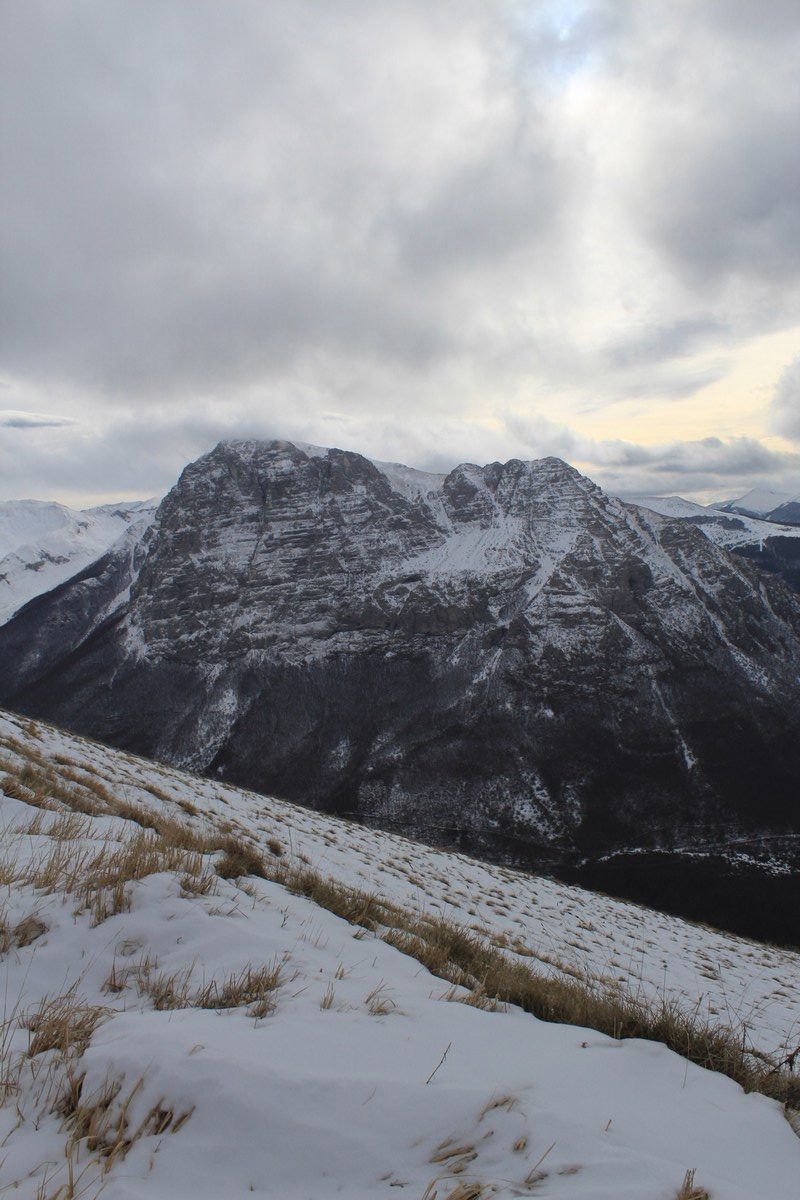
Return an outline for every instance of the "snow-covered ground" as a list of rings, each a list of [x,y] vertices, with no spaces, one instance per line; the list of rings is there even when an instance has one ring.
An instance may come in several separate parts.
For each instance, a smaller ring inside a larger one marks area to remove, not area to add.
[[[97,559],[134,524],[144,529],[154,515],[157,501],[137,501],[79,511],[54,502],[21,500],[0,502],[0,623],[5,622],[28,601],[60,584]]]
[[[164,848],[142,877],[115,891],[111,854],[121,846],[142,846],[141,825],[114,815],[66,815],[23,800],[26,763],[55,797],[72,775],[82,793],[178,819],[198,835],[219,830],[254,836],[265,852],[375,893],[409,911],[443,915],[484,932],[545,972],[589,974],[653,997],[670,996],[740,1030],[748,1043],[769,1052],[800,1041],[799,956],[717,933],[631,905],[447,853],[134,758],[7,714],[0,714],[0,819],[7,949],[0,959],[5,1012],[0,1120],[0,1195],[118,1200],[153,1197],[217,1200],[259,1195],[289,1200],[480,1199],[530,1195],[605,1200],[675,1200],[688,1169],[714,1200],[797,1200],[800,1144],[776,1101],[751,1093],[652,1042],[612,1039],[589,1029],[545,1023],[512,1007],[492,1012],[457,1001],[467,997],[372,933],[265,879],[218,880],[212,858]],[[69,996],[72,1022],[47,1021],[57,996]],[[230,1008],[231,979],[252,993]],[[68,1024],[76,1043],[62,1045]]]

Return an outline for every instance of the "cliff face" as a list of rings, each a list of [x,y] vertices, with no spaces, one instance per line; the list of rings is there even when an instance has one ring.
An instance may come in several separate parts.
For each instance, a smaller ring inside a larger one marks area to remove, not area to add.
[[[159,509],[155,524],[140,542],[34,602],[0,631],[0,701],[110,742],[316,806],[355,814],[424,837],[526,861],[545,853],[592,855],[633,846],[671,846],[799,831],[796,778],[800,777],[800,613],[791,593],[708,540],[695,526],[622,504],[558,459],[459,467],[444,477],[376,464],[356,454],[280,443],[227,442],[188,467]]]

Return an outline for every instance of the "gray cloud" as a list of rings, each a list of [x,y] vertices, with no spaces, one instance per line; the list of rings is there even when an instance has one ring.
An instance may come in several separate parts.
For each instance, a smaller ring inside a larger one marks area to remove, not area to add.
[[[773,421],[777,431],[794,440],[800,441],[800,355],[784,371],[779,381],[773,398],[772,407]]]
[[[51,427],[60,427],[75,424],[73,419],[60,416],[20,410],[0,410],[0,427],[20,429]]]
[[[738,437],[723,439],[715,437],[650,445],[643,445],[618,439],[602,440],[583,438],[567,427],[539,419],[535,421],[510,414],[506,419],[507,426],[535,457],[554,455],[586,464],[589,475],[614,492],[662,494],[673,492],[694,493],[725,492],[734,495],[756,485],[779,486],[778,481],[785,482],[789,491],[800,476],[800,453],[773,451],[754,438]]]
[[[245,427],[349,445],[424,464],[518,452],[510,426],[489,438],[480,409],[514,398],[563,396],[573,405],[689,395],[725,373],[729,352],[758,334],[800,320],[797,283],[800,182],[794,144],[800,105],[791,80],[800,47],[800,14],[795,3],[710,0],[646,6],[633,0],[438,0],[270,0],[139,0],[8,0],[0,19],[2,266],[0,367],[36,406],[63,392],[92,412],[93,432],[36,440],[23,461],[6,449],[4,487],[27,470],[26,493],[48,487],[133,488],[136,462],[144,491],[162,490],[188,458],[219,436]],[[697,481],[792,469],[745,446],[660,447],[661,458],[606,445],[598,470]]]
[[[706,315],[701,317],[679,318],[663,325],[650,325],[607,348],[604,354],[611,365],[624,367],[656,364],[695,353],[718,340],[727,331],[724,323],[714,316]]]

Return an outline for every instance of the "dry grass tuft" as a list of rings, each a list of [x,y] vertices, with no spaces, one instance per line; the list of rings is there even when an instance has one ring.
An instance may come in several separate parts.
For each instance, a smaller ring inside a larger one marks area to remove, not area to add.
[[[25,785],[18,777],[8,774],[0,779],[0,790],[8,797],[19,800],[30,805],[38,807],[47,807],[43,796],[33,789]]]
[[[181,895],[185,897],[214,895],[217,891],[217,876],[210,870],[205,869],[198,874],[185,873],[180,880]]]
[[[69,1160],[75,1150],[81,1145],[103,1160],[103,1174],[107,1173],[117,1159],[124,1158],[133,1145],[144,1137],[158,1137],[178,1131],[192,1115],[193,1107],[178,1113],[161,1100],[150,1108],[138,1126],[131,1128],[128,1117],[130,1107],[143,1086],[143,1076],[122,1096],[122,1080],[107,1078],[92,1094],[84,1095],[84,1077],[73,1075],[69,1077],[59,1105],[59,1112],[71,1130],[66,1154]],[[72,1200],[73,1192],[57,1193],[58,1200]]]
[[[475,1181],[463,1181],[456,1184],[455,1189],[442,1193],[441,1200],[481,1200],[486,1194],[485,1186]],[[439,1200],[439,1185],[444,1181],[438,1178],[430,1182],[420,1200]]]
[[[152,1001],[154,1009],[158,1011],[171,1011],[191,1007],[191,979],[194,969],[193,963],[170,973],[155,971],[152,961],[147,959],[122,976],[122,987],[128,974],[133,976],[141,994],[148,996]]]
[[[320,1001],[320,1009],[324,1011],[332,1009],[335,999],[335,989],[333,984],[329,983]]]
[[[95,1030],[110,1014],[110,1010],[102,1006],[89,1004],[81,999],[74,987],[62,996],[44,997],[34,1011],[22,1017],[20,1024],[30,1032],[27,1057],[32,1058],[48,1051],[55,1051],[64,1058],[71,1056],[78,1057],[84,1053]]]
[[[220,982],[212,980],[193,992],[190,980],[195,969],[193,964],[172,973],[156,972],[149,961],[134,969],[133,973],[141,993],[150,997],[156,1010],[170,1010],[197,1008],[220,1010],[247,1007],[249,1015],[262,1020],[276,1009],[276,994],[282,981],[282,969],[280,964],[274,963],[255,968],[249,963],[240,972],[229,975]]]
[[[263,857],[252,847],[245,842],[230,836],[223,843],[220,847],[223,851],[222,857],[216,865],[216,872],[222,879],[234,879],[250,875],[263,878],[267,877],[267,870]]]
[[[275,994],[281,982],[281,966],[275,963],[257,968],[247,965],[241,972],[229,976],[219,984],[212,980],[195,995],[192,1002],[194,1007],[213,1009],[227,1009],[248,1006],[251,1016],[262,1018],[275,1010]]]
[[[51,822],[46,831],[47,836],[54,840],[61,841],[69,841],[91,838],[93,833],[91,821],[87,815],[73,811],[68,811],[57,815]]]
[[[707,1190],[694,1184],[695,1173],[695,1169],[691,1169],[686,1171],[683,1183],[680,1189],[676,1194],[675,1200],[710,1200],[710,1195]]]
[[[47,930],[46,924],[34,914],[30,914],[16,925],[11,932],[11,942],[18,948],[26,947],[43,935]]]
[[[129,909],[131,901],[126,884],[160,872],[183,872],[188,875],[197,876],[202,875],[203,865],[200,855],[165,845],[157,835],[142,833],[119,845],[107,845],[83,868],[80,881],[72,888],[83,910],[91,911],[95,924],[99,924],[114,915]]]
[[[482,986],[467,991],[454,984],[441,998],[447,1001],[460,1003],[486,1011],[495,1012],[504,1010],[504,1006],[499,1003],[492,997],[488,996]]]
[[[383,980],[365,997],[365,1003],[370,1014],[376,1016],[387,1015],[395,1011],[397,1007],[394,1001],[389,998],[386,994],[386,990],[387,986]]]
[[[375,930],[379,924],[386,923],[391,907],[386,901],[379,902],[377,896],[342,884],[330,877],[326,877],[309,867],[279,864],[274,867],[271,877],[294,893],[309,899],[353,924],[359,925],[366,929]]]

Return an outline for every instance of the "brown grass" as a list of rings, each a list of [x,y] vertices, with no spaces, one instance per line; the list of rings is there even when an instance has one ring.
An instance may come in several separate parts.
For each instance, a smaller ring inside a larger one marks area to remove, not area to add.
[[[11,932],[11,942],[18,948],[26,947],[35,941],[47,931],[47,926],[41,919],[34,914],[30,914],[18,923]]]
[[[156,972],[151,963],[147,962],[135,969],[134,973],[140,992],[150,997],[156,1010],[170,1010],[197,1008],[220,1010],[247,1007],[250,1016],[260,1020],[274,1011],[276,1006],[276,994],[282,981],[282,969],[280,964],[274,963],[258,967],[248,964],[239,971],[224,978],[220,981],[212,980],[204,984],[197,990],[192,990],[191,977],[194,972],[193,964],[172,973]]]
[[[365,930],[374,931],[386,941],[414,957],[436,975],[467,991],[447,997],[488,1008],[498,1004],[514,1004],[544,1020],[592,1028],[617,1039],[635,1037],[661,1042],[701,1066],[724,1073],[742,1085],[800,1108],[800,1079],[789,1068],[753,1058],[732,1030],[710,1027],[666,1000],[649,1005],[605,983],[576,972],[543,975],[532,964],[508,953],[509,947],[492,943],[482,930],[469,930],[448,921],[411,913],[371,894],[343,884],[299,862],[287,863],[277,838],[269,838],[266,844],[272,856],[267,859],[229,823],[227,833],[198,831],[183,822],[116,800],[106,786],[88,772],[61,765],[59,779],[42,755],[7,738],[8,748],[29,759],[10,781],[29,802],[40,807],[56,800],[78,812],[91,802],[135,822],[142,831],[123,845],[103,845],[100,850],[64,844],[71,835],[79,838],[78,825],[64,820],[52,851],[16,875],[8,861],[0,863],[0,883],[12,883],[20,878],[45,891],[63,890],[77,897],[79,908],[90,911],[97,923],[129,906],[128,883],[160,870],[179,872],[184,895],[206,895],[213,889],[213,877],[204,856],[221,854],[213,868],[221,878],[238,879],[253,875],[271,879]],[[223,1007],[224,986],[220,984],[213,1007]],[[159,798],[167,798],[159,789],[149,788]],[[509,949],[523,953],[523,947],[512,945]]]
[[[81,999],[74,987],[65,994],[53,997],[43,997],[34,1011],[22,1017],[20,1023],[30,1034],[27,1055],[30,1059],[48,1051],[55,1051],[63,1057],[82,1055],[98,1025],[108,1018],[110,1012],[106,1007],[89,1004]]]
[[[365,1003],[370,1014],[376,1016],[387,1015],[395,1011],[397,1007],[396,1003],[386,994],[387,986],[384,981],[382,981],[371,990],[365,998]]]
[[[72,1074],[69,1078],[60,1103],[59,1112],[70,1128],[70,1137],[66,1148],[68,1160],[79,1144],[103,1160],[103,1172],[107,1173],[117,1159],[124,1158],[132,1146],[144,1137],[157,1137],[177,1132],[190,1117],[194,1107],[178,1112],[161,1100],[151,1107],[137,1127],[131,1127],[128,1116],[131,1105],[143,1086],[143,1076],[122,1096],[122,1080],[107,1078],[93,1093],[85,1094],[84,1077]],[[56,1193],[59,1200],[71,1200],[71,1193]]]
[[[264,878],[268,875],[263,857],[252,847],[245,842],[229,835],[221,846],[223,853],[221,858],[216,865],[217,874],[223,879],[234,879],[250,875]]]
[[[335,989],[333,984],[329,983],[320,1001],[320,1009],[324,1011],[332,1009],[335,999]]]
[[[415,958],[436,975],[467,989],[481,1005],[495,1002],[513,1004],[543,1020],[595,1029],[616,1039],[638,1038],[660,1042],[694,1063],[729,1076],[747,1091],[757,1091],[779,1100],[793,1109],[800,1107],[800,1078],[785,1070],[777,1070],[775,1064],[753,1059],[732,1030],[712,1027],[667,999],[650,1005],[629,994],[579,974],[567,978],[541,974],[527,961],[514,960],[479,933],[440,918],[413,914],[376,897],[322,876],[311,868],[276,864],[273,877],[297,894],[303,895],[352,923],[379,932],[382,939]]]
[[[691,1169],[686,1171],[683,1183],[676,1195],[675,1200],[710,1200],[710,1194],[706,1189],[694,1185],[695,1169]]]
[[[281,983],[281,966],[274,963],[257,968],[247,965],[237,974],[230,975],[219,984],[213,980],[202,988],[192,999],[193,1007],[212,1009],[228,1009],[248,1006],[250,1016],[260,1019],[272,1013],[276,1006],[275,994]]]
[[[154,1009],[158,1011],[169,1011],[190,1008],[191,978],[194,968],[193,964],[170,973],[155,971],[152,961],[148,959],[128,971],[134,978],[141,994],[148,996],[152,1001]]]
[[[442,1194],[441,1200],[481,1200],[486,1194],[484,1185],[474,1181],[464,1181],[457,1183],[454,1190],[449,1190],[446,1194]],[[439,1200],[439,1193],[438,1186],[444,1181],[438,1177],[430,1183],[423,1194],[422,1200]]]
[[[107,845],[89,862],[85,864],[79,882],[72,888],[82,909],[92,913],[95,924],[100,924],[111,916],[127,910],[130,906],[130,897],[127,887],[129,883],[159,872],[182,872],[195,878],[203,873],[203,864],[200,855],[167,845],[156,835],[142,833],[117,846]]]

